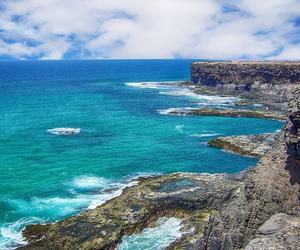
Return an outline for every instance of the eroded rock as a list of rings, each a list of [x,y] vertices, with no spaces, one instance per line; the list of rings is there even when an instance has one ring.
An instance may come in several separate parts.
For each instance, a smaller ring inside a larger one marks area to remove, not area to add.
[[[227,151],[243,155],[255,157],[260,158],[267,154],[277,142],[278,138],[281,135],[278,133],[271,134],[249,135],[238,136],[234,136],[218,137],[209,141],[208,144],[210,146],[221,148]]]

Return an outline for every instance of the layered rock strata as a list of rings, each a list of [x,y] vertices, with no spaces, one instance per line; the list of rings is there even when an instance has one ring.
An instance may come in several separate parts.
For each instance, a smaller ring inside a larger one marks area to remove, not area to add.
[[[191,80],[193,84],[198,85],[200,89],[202,88],[223,93],[232,94],[240,94],[248,98],[251,98],[269,105],[271,108],[282,109],[288,109],[288,95],[293,92],[294,86],[300,84],[300,63],[290,62],[210,62],[199,62],[191,64]]]

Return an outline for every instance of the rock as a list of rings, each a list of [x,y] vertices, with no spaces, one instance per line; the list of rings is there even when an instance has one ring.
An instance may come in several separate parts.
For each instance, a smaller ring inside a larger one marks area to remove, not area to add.
[[[300,221],[300,216],[292,216],[282,213],[274,215],[268,220],[259,228],[255,239],[251,240],[244,250],[273,249],[288,249],[292,250],[296,249],[300,249],[300,229],[296,226]]]
[[[293,92],[293,87],[300,83],[300,62],[197,62],[192,64],[191,65],[191,82],[201,89],[210,89],[215,93],[238,94],[269,106],[273,109],[280,109],[286,111],[289,100],[288,99],[289,94]]]
[[[227,151],[243,155],[255,157],[259,158],[267,154],[267,152],[271,150],[273,145],[275,144],[279,133],[275,133],[273,134],[250,135],[240,136],[234,136],[218,137],[209,141],[207,145],[214,147],[221,148]]]
[[[251,110],[243,109],[232,109],[212,108],[172,108],[161,112],[161,114],[170,115],[189,115],[210,116],[215,116],[236,117],[261,118],[266,119],[272,119],[285,120],[285,116],[279,113],[277,113],[269,111]]]
[[[79,128],[54,128],[52,129],[48,129],[47,132],[55,135],[75,135],[80,133],[81,129]]]

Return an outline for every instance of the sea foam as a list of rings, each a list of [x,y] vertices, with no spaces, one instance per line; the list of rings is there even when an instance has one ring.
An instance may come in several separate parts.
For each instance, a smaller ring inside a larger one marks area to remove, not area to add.
[[[236,101],[237,102],[241,99],[237,97],[223,96],[217,96],[199,94],[194,92],[194,86],[185,87],[181,86],[178,85],[178,82],[127,82],[129,83],[124,83],[128,86],[138,88],[154,89],[161,90],[159,93],[161,95],[175,96],[182,97],[187,97],[196,100],[197,100],[201,101],[196,104],[202,106],[213,105],[234,105]]]
[[[177,239],[181,237],[183,233],[181,230],[182,229],[181,220],[177,218],[172,217],[170,218],[160,218],[156,223],[156,227],[144,229],[141,233],[128,236],[124,236],[121,243],[117,246],[117,250],[132,250],[130,249],[141,250],[147,249],[160,250],[164,249]]]
[[[130,87],[140,88],[153,89],[168,89],[173,87],[177,85],[174,85],[178,83],[179,82],[169,81],[166,81],[162,82],[128,82],[124,84]]]
[[[3,225],[0,229],[0,249],[5,250],[3,249],[8,250],[15,249],[15,248],[26,244],[26,242],[21,233],[22,229],[27,225],[37,223],[42,223],[42,220],[39,219],[34,217],[29,217],[25,219],[21,219],[12,223],[7,223]]]
[[[15,222],[4,224],[0,229],[0,249],[6,250],[15,248],[26,243],[22,237],[21,231],[29,224],[41,223],[50,218],[55,221],[67,216],[77,213],[85,209],[93,209],[111,199],[121,195],[125,188],[138,184],[135,178],[126,178],[122,181],[117,181],[95,176],[80,176],[65,184],[65,189],[69,191],[69,195],[64,196],[46,197],[32,197],[30,200],[16,199],[7,200],[8,205],[14,207],[14,209],[20,213],[28,216],[27,218],[21,219]],[[145,176],[141,172],[138,176]]]
[[[193,134],[190,135],[190,137],[197,137],[201,138],[206,137],[211,137],[221,135],[217,133],[208,133],[210,132],[207,133]]]
[[[185,113],[185,111],[188,111],[193,109],[195,108],[189,107],[179,107],[177,108],[172,108],[162,109],[156,110],[160,113],[158,114],[165,115],[169,115],[176,111],[181,112],[183,113],[180,114],[175,114],[181,116],[187,115]]]

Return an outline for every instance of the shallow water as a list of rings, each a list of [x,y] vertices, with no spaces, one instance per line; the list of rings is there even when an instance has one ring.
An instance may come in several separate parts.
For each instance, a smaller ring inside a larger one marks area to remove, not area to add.
[[[254,158],[243,157],[207,147],[206,142],[215,136],[233,135],[272,132],[280,128],[282,123],[270,120],[243,118],[167,116],[160,114],[160,110],[179,107],[214,106],[230,107],[236,102],[234,98],[211,97],[195,95],[190,89],[158,84],[159,81],[172,81],[189,79],[189,65],[191,60],[105,60],[103,61],[60,61],[20,62],[0,62],[0,215],[0,249],[14,247],[14,243],[22,243],[19,232],[24,225],[35,222],[52,221],[68,216],[88,207],[92,208],[121,193],[122,188],[131,183],[131,179],[139,175],[146,175],[184,171],[190,172],[229,173],[237,172],[256,163]],[[60,127],[81,128],[80,133],[73,136],[63,136],[51,134],[47,130]]]

